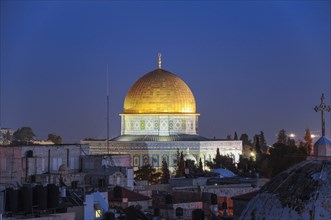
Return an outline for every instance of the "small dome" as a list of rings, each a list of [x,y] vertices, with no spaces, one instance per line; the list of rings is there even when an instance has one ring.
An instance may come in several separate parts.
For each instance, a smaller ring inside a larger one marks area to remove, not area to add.
[[[331,156],[331,142],[324,136],[323,136],[314,144],[313,151],[313,155],[316,156]]]
[[[196,113],[196,105],[194,96],[190,89],[184,81],[174,74],[162,69],[157,69],[146,74],[136,81],[127,93],[124,103],[124,114],[169,114]]]
[[[331,189],[331,161],[326,161],[306,160],[292,167],[281,173],[268,182],[248,204],[242,213],[240,219],[331,219],[330,193]]]
[[[189,160],[191,160],[195,162],[193,163],[197,163],[196,158],[191,154],[186,154],[184,157],[184,161]]]

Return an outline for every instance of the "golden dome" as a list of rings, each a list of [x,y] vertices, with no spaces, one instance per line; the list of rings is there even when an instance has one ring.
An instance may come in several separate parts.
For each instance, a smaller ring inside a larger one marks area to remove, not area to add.
[[[127,93],[124,103],[124,114],[178,114],[186,113],[196,114],[196,106],[194,96],[190,89],[184,81],[174,74],[162,69],[157,69],[146,74],[137,80]]]

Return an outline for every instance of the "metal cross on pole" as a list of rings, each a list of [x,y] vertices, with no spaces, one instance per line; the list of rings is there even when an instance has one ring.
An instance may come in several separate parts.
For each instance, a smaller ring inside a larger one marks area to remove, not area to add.
[[[322,93],[321,100],[321,104],[319,106],[315,106],[314,110],[317,112],[319,111],[321,112],[322,128],[322,136],[325,136],[325,121],[324,112],[327,111],[325,112],[330,112],[331,108],[331,107],[326,105],[324,102],[324,93]]]

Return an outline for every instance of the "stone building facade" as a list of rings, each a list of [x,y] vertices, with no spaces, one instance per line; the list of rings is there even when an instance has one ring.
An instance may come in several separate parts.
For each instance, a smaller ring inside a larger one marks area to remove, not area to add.
[[[202,162],[207,161],[211,161],[216,155],[217,147],[223,155],[229,155],[234,158],[235,163],[239,161],[239,156],[242,152],[242,141],[215,140],[193,141],[119,141],[113,140],[108,143],[112,154],[131,154],[131,165],[136,168],[145,165],[149,163],[155,167],[161,167],[163,157],[165,159],[170,167],[176,165],[177,149],[181,152],[192,155],[198,162],[201,157]],[[108,144],[104,141],[83,141],[81,142],[90,144],[91,151],[95,154],[104,154]]]
[[[80,156],[89,154],[89,145],[74,144],[70,145],[41,145],[19,146],[0,146],[0,183],[21,183],[35,181],[35,175],[55,174],[58,175],[60,166],[65,165],[68,173],[77,173],[81,168]]]

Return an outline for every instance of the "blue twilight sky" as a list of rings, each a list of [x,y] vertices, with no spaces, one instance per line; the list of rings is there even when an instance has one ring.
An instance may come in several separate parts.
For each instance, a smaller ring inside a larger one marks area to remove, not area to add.
[[[331,89],[330,64],[330,1],[193,1],[189,2],[153,1],[134,2],[130,1],[11,1],[1,0],[1,126],[16,129],[23,126],[31,126],[39,139],[45,139],[50,132],[61,135],[66,142],[78,142],[83,138],[106,138],[106,66],[109,65],[110,123],[110,137],[120,134],[120,114],[123,110],[123,101],[130,86],[141,76],[157,67],[157,53],[162,52],[162,68],[179,75],[190,87],[196,98],[197,110],[201,115],[199,119],[201,136],[225,138],[227,134],[246,133],[251,137],[255,134],[264,131],[269,144],[274,143],[279,130],[283,128],[289,133],[293,132],[301,139],[307,126],[315,134],[321,134],[320,114],[314,112],[313,108],[320,103],[321,93],[325,92],[325,101],[330,104]],[[330,139],[331,119],[327,113],[327,135]]]

